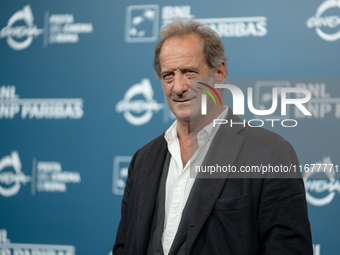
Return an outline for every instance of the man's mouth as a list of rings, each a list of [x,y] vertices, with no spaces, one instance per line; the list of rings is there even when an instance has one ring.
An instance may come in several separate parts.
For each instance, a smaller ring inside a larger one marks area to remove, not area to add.
[[[173,101],[181,103],[183,102],[187,102],[191,100],[192,99],[178,99]]]

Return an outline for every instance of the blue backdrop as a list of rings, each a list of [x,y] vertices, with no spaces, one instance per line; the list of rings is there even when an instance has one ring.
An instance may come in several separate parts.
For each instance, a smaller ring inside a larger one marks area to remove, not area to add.
[[[286,129],[279,123],[272,128],[268,123],[264,127],[275,131],[292,143],[302,164],[318,163],[339,165],[340,78],[340,0],[284,1],[217,0],[205,1],[113,1],[101,0],[17,1],[1,0],[0,5],[0,206],[0,254],[58,254],[109,254],[114,242],[120,217],[120,205],[130,159],[136,150],[166,130],[174,120],[165,100],[160,82],[155,76],[152,64],[157,35],[162,26],[176,18],[195,17],[217,31],[227,48],[228,62],[228,83],[238,85],[245,93],[247,87],[254,87],[254,103],[257,109],[270,107],[271,87],[303,87],[311,90],[312,98],[305,106],[312,113],[312,117],[305,118],[298,110],[291,107],[286,118],[298,120],[298,126]],[[315,255],[340,254],[338,242],[339,228],[340,190],[339,173],[335,170],[314,180],[305,174],[305,180]],[[225,93],[225,101],[232,108],[231,94]],[[260,118],[247,112],[243,119]]]

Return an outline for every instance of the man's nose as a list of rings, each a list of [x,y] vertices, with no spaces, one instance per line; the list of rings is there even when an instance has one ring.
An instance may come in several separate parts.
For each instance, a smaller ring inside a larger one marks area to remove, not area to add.
[[[181,95],[188,91],[189,91],[190,83],[190,79],[189,79],[183,74],[178,74],[176,75],[175,76],[174,83],[173,92],[177,94],[177,95]]]

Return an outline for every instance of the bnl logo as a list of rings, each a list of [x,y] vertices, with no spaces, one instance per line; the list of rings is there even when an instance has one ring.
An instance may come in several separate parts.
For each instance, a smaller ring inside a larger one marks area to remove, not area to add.
[[[132,5],[127,7],[126,12],[126,22],[125,37],[125,41],[130,43],[137,42],[152,42],[157,40],[158,31],[158,27],[159,5]]]
[[[115,156],[113,162],[113,181],[112,190],[113,194],[118,195],[123,195],[125,186],[126,186],[126,181],[128,174],[128,169],[130,162],[132,158],[131,156]]]
[[[157,41],[158,34],[159,30],[159,16],[161,16],[161,25],[163,26],[171,22],[176,18],[186,19],[190,19],[192,16],[190,12],[192,8],[188,5],[174,6],[163,6],[160,14],[160,10],[159,5],[153,4],[155,5],[133,5],[127,6],[126,10],[125,35],[125,41],[128,43],[134,43],[153,42]]]
[[[311,92],[304,88],[279,86],[277,87],[272,87],[272,94],[268,93],[264,95],[263,101],[268,102],[272,102],[270,108],[268,109],[263,105],[261,105],[256,109],[254,105],[253,98],[253,88],[248,86],[247,91],[247,98],[248,110],[255,115],[260,116],[271,115],[277,111],[278,105],[278,101],[279,95],[278,88],[280,88],[281,106],[281,115],[286,117],[287,113],[287,109],[289,105],[295,105],[304,115],[308,116],[312,115],[306,108],[303,104],[308,102],[311,98]],[[233,99],[233,113],[237,115],[245,115],[245,97],[241,89],[234,85],[228,84],[215,84],[215,88],[227,89],[231,92]],[[201,114],[206,116],[207,108],[207,100],[206,94],[201,94]],[[206,86],[216,94],[222,106],[220,98],[215,89],[208,85],[200,82],[198,83]],[[304,95],[304,97],[298,98],[291,98],[288,96],[292,93],[298,94],[300,95]],[[196,87],[202,90],[209,94],[217,106],[214,98],[210,92],[202,88]]]

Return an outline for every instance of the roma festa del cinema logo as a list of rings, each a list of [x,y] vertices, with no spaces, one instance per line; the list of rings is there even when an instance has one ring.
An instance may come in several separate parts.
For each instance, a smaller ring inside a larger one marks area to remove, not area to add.
[[[43,47],[47,47],[50,44],[56,44],[79,43],[79,34],[88,33],[93,33],[93,27],[92,23],[75,23],[75,19],[72,13],[62,14],[51,14],[47,10],[44,15],[44,28],[39,28],[34,23],[34,16],[30,5],[26,5],[20,10],[14,13],[9,19],[6,26],[0,30],[0,39],[7,38],[7,45],[14,50],[20,51],[29,47],[32,43],[34,38],[38,38],[39,34],[43,36]]]
[[[15,195],[19,192],[22,184],[26,185],[26,183],[31,181],[31,177],[25,175],[22,171],[22,165],[17,151],[12,151],[11,154],[0,159],[0,195],[8,197]],[[11,169],[14,171],[6,171],[6,169]]]
[[[31,183],[31,195],[34,196],[38,192],[53,193],[51,192],[63,193],[67,192],[67,185],[74,183],[79,184],[81,181],[81,177],[79,172],[64,171],[60,162],[54,161],[38,161],[34,157],[32,161],[32,172],[31,176],[25,175],[22,169],[22,165],[18,151],[12,151],[11,154],[0,158],[0,196],[9,197],[16,195],[20,191],[22,184],[25,185],[29,182]]]
[[[23,9],[18,11],[12,15],[8,21],[7,26],[3,28],[0,32],[0,38],[3,38],[7,37],[7,42],[10,47],[15,50],[22,50],[30,46],[33,40],[33,38],[38,36],[43,33],[43,29],[39,29],[34,23],[34,17],[31,9],[29,5],[23,7]],[[14,25],[17,23],[23,21],[25,25]]]
[[[158,103],[154,98],[153,100],[154,93],[149,78],[144,78],[146,79],[142,79],[140,83],[135,84],[126,91],[123,100],[119,101],[116,105],[116,112],[123,113],[124,118],[131,124],[137,126],[142,125],[148,123],[151,119],[154,113],[162,109],[164,105],[162,103]]]
[[[338,178],[336,178],[336,174],[338,171],[338,166],[333,165],[330,155],[322,158],[324,160],[312,164],[315,169],[320,168],[320,171],[308,171],[304,173],[304,180],[306,192],[306,198],[308,203],[314,206],[318,207],[325,206],[331,203],[337,194],[340,194],[340,182]],[[316,178],[312,175],[317,175],[318,178]]]
[[[322,3],[317,9],[315,15],[307,20],[307,24],[306,24],[308,28],[314,28],[319,37],[327,41],[335,41],[340,39],[340,0],[327,0]]]

